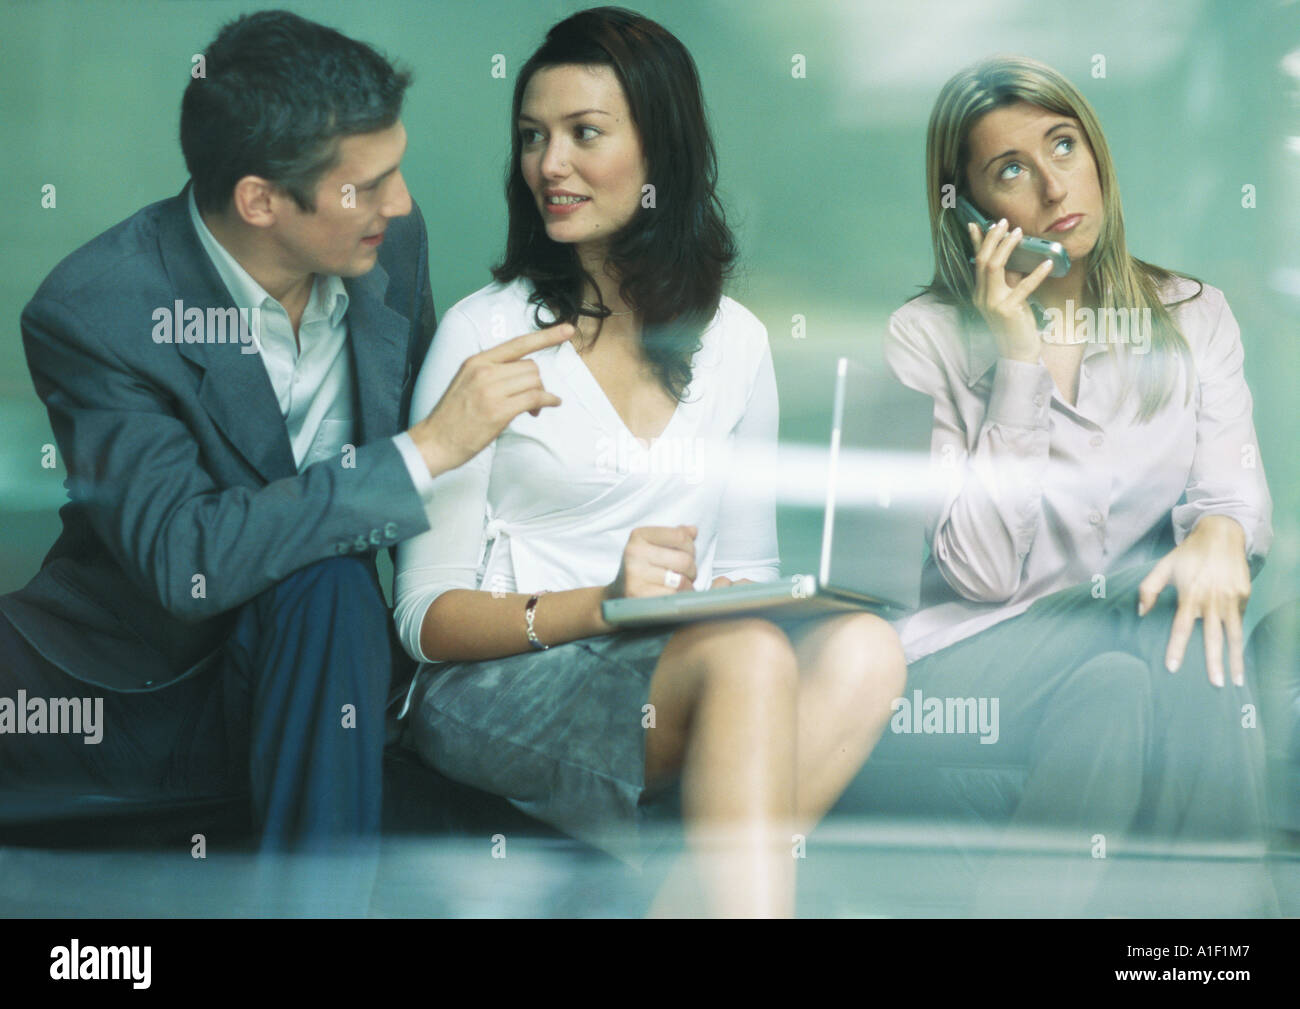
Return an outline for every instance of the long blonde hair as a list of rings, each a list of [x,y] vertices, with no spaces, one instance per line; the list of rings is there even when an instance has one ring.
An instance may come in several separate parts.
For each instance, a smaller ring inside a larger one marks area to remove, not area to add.
[[[1134,356],[1125,344],[1107,343],[1110,351],[1128,357],[1126,392],[1135,385],[1138,392],[1138,418],[1148,421],[1173,395],[1182,362],[1186,368],[1185,398],[1190,395],[1193,366],[1190,348],[1159,296],[1159,287],[1178,274],[1130,256],[1126,247],[1122,207],[1113,162],[1096,113],[1083,95],[1065,78],[1049,66],[1025,57],[995,56],[961,70],[944,85],[936,101],[928,124],[926,148],[927,196],[935,266],[935,275],[925,291],[958,306],[964,319],[971,323],[978,317],[972,302],[974,276],[969,262],[970,240],[957,214],[943,212],[952,206],[952,194],[970,197],[966,169],[969,159],[969,136],[975,124],[989,111],[1022,101],[1078,121],[1095,158],[1103,204],[1103,220],[1096,245],[1087,259],[1086,295],[1102,309],[1150,309],[1151,340],[1148,354]]]

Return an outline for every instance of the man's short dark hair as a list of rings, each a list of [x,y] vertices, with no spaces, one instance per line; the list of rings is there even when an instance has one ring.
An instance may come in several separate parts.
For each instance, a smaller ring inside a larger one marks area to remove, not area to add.
[[[373,48],[292,13],[276,10],[245,15],[225,25],[204,52],[206,76],[194,78],[185,90],[181,110],[181,145],[199,209],[210,212],[225,210],[238,179],[253,174],[268,179],[289,193],[301,210],[313,212],[318,181],[337,164],[339,138],[387,129],[397,122],[411,73],[398,70]]]

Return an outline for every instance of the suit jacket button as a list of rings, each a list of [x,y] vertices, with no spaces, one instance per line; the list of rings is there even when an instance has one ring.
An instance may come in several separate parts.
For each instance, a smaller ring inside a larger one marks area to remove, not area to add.
[[[387,522],[383,528],[384,535],[387,539],[392,540],[397,538],[397,525],[393,522]]]
[[[379,529],[376,528],[371,530],[369,537],[369,542],[373,545],[377,546],[382,544],[382,537]]]

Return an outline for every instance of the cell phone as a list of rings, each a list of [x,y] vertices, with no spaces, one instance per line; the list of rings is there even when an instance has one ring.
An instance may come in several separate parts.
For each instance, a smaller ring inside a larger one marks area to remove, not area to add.
[[[1061,243],[1036,237],[1025,236],[1011,253],[1006,264],[1006,269],[1025,274],[1030,273],[1040,265],[1044,259],[1052,261],[1053,265],[1049,277],[1062,277],[1068,273],[1071,265],[1069,256]],[[993,227],[993,223],[966,199],[958,196],[955,209],[963,223],[976,223],[985,234]],[[973,255],[969,261],[975,261]]]

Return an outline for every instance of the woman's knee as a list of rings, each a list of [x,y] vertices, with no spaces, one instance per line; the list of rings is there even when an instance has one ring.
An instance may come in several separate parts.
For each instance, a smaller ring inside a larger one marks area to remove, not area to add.
[[[1158,655],[1112,652],[1097,656],[1076,670],[1076,676],[1115,696],[1108,708],[1114,717],[1129,709],[1141,715],[1150,727],[1153,737],[1167,737],[1178,725],[1206,743],[1217,734],[1236,730],[1246,705],[1254,706],[1254,698],[1249,688],[1216,687],[1209,681],[1202,650],[1188,649],[1188,659],[1195,657],[1197,661],[1185,661],[1178,671],[1171,673],[1163,665],[1163,653]]]
[[[1115,650],[1096,655],[1076,667],[1066,680],[1066,690],[1104,696],[1117,702],[1149,707],[1152,694],[1152,688],[1149,664],[1143,658],[1122,650]]]
[[[754,618],[696,624],[677,633],[669,644],[679,653],[682,664],[695,669],[702,689],[741,689],[771,693],[795,692],[797,688],[798,664],[792,645],[783,631],[771,622]]]
[[[798,695],[798,665],[789,640],[780,629],[765,620],[749,619],[692,624],[676,632],[665,647],[653,676],[649,698],[657,716],[656,732],[646,737],[646,766],[648,779],[659,780],[679,770],[691,737],[703,723],[697,717],[704,708],[723,715],[726,723],[769,724],[787,721],[794,727]]]
[[[1035,731],[1038,748],[1044,747],[1078,771],[1089,771],[1102,759],[1116,777],[1115,788],[1136,787],[1156,736],[1153,697],[1147,663],[1127,651],[1116,650],[1094,655],[1070,670],[1053,688]]]
[[[829,622],[816,657],[816,674],[821,689],[832,691],[838,709],[860,716],[889,712],[892,701],[904,693],[907,676],[905,657],[897,634],[889,624],[873,614],[859,613],[835,618]]]

